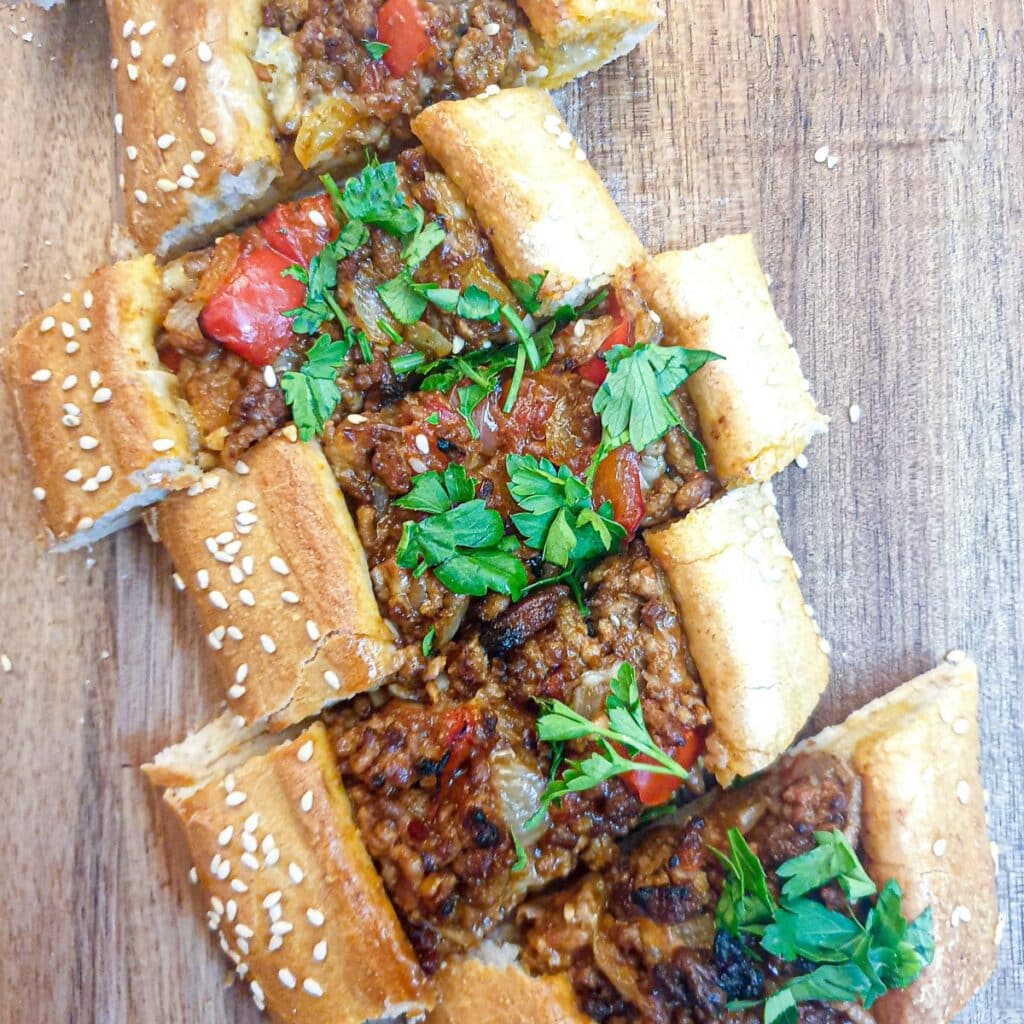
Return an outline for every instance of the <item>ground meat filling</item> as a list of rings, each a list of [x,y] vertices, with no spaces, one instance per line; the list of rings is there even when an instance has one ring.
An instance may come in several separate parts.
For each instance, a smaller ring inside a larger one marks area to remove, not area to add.
[[[740,941],[715,930],[714,910],[723,885],[723,870],[708,848],[725,849],[727,828],[739,827],[764,865],[773,888],[778,888],[773,872],[784,860],[814,848],[813,830],[842,829],[855,845],[859,828],[857,784],[849,769],[828,753],[807,753],[788,758],[769,776],[722,795],[702,813],[681,824],[654,829],[600,875],[589,875],[571,888],[525,905],[518,913],[524,928],[524,963],[536,973],[568,972],[582,1010],[596,1020],[610,1024],[704,1024],[711,1021],[752,1024],[760,1020],[760,1009],[728,1012],[729,1001],[761,998],[794,972],[794,965],[768,957],[758,961],[746,956]],[[844,1024],[851,1019],[833,1005],[805,1004],[799,1008],[802,1024]]]
[[[405,5],[425,36],[425,49],[408,69],[392,58],[373,60],[363,42],[378,40],[378,16],[386,0],[270,0],[263,5],[264,28],[278,31],[290,41],[299,60],[298,81],[299,116],[314,109],[324,95],[349,99],[358,119],[383,124],[388,132],[379,142],[400,142],[411,138],[409,123],[413,116],[432,102],[478,95],[490,85],[504,87],[522,83],[523,75],[539,67],[525,16],[512,0],[421,0]]]

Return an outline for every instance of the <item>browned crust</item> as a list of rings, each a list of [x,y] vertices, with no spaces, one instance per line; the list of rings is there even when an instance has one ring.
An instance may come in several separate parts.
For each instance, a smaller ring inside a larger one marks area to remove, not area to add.
[[[664,322],[666,341],[692,349],[708,349],[725,357],[704,367],[686,383],[698,413],[702,435],[719,478],[729,486],[767,480],[797,457],[815,434],[825,431],[828,419],[818,412],[789,336],[776,313],[750,234],[725,237],[685,252],[668,252],[655,257],[638,271],[637,281],[647,300]]]
[[[260,0],[154,0],[142,6],[135,0],[108,0],[118,117],[114,127],[122,137],[125,213],[130,232],[143,249],[163,254],[206,239],[225,227],[270,205],[277,196],[269,187],[281,171],[281,159],[267,105],[250,59],[263,12]],[[217,200],[228,189],[221,175],[235,176],[252,169],[263,183],[252,190],[254,202],[246,210],[240,197],[196,230],[189,230],[189,221],[197,218],[197,202]]]
[[[650,550],[668,577],[713,721],[707,741],[707,763],[722,784],[765,768],[792,743],[827,685],[829,673],[827,649],[801,595],[795,564],[780,533],[774,497],[769,483],[735,490],[667,527],[645,535]]]
[[[907,991],[887,994],[872,1011],[879,1024],[939,1024],[953,1019],[985,981],[995,967],[997,916],[993,860],[987,835],[979,757],[977,669],[971,660],[957,665],[944,664],[852,714],[845,724],[822,733],[809,743],[849,756],[862,782],[862,857],[870,876],[880,885],[895,878],[904,893],[905,914],[910,918],[931,906],[935,944],[935,960]]]
[[[301,444],[279,433],[248,450],[245,475],[222,469],[206,476],[201,493],[176,495],[159,510],[158,531],[195,606],[210,642],[232,710],[249,723],[269,717],[271,728],[280,728],[318,711],[324,704],[378,686],[392,670],[395,650],[390,634],[378,611],[363,550],[341,493],[318,444]]]
[[[427,1024],[466,1024],[477,1021],[492,1024],[586,1024],[590,1019],[577,1008],[571,984],[566,974],[532,978],[516,965],[496,966],[485,964],[474,958],[450,963],[434,978],[438,1004],[427,1020]]]
[[[209,900],[208,922],[258,1003],[280,1020],[301,1020],[306,1024],[360,1024],[369,1019],[424,1013],[432,1001],[420,969],[355,826],[324,727],[318,723],[298,737],[248,761],[227,776],[194,791],[172,790],[165,797],[182,823],[200,883]]]
[[[503,269],[511,277],[524,280],[534,273],[548,273],[541,295],[552,302],[584,294],[645,257],[644,248],[578,147],[547,93],[529,89],[511,89],[487,97],[435,104],[416,117],[412,127],[430,154],[465,193],[478,220],[490,238]]]
[[[160,365],[153,340],[166,306],[154,258],[145,257],[97,271],[62,300],[24,326],[0,355],[0,367],[9,387],[43,515],[59,545],[71,547],[93,539],[137,517],[125,507],[160,500],[165,489],[187,486],[197,478],[188,409],[179,397],[175,378]]]

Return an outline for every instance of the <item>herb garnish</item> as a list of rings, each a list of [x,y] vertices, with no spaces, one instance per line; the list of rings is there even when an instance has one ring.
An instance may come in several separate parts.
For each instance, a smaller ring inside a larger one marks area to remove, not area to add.
[[[797,1003],[808,1001],[860,1001],[867,1009],[889,989],[905,989],[932,960],[934,953],[930,907],[910,923],[902,915],[902,894],[897,881],[889,880],[861,920],[854,907],[848,915],[832,910],[805,894],[836,881],[853,904],[878,892],[842,832],[815,832],[816,849],[783,863],[775,873],[786,880],[778,904],[773,897],[762,865],[737,829],[728,830],[729,854],[713,851],[726,869],[726,881],[716,908],[716,925],[736,937],[753,936],[764,952],[788,962],[802,960],[817,965],[811,972],[791,979],[764,1000],[764,1024],[798,1024]],[[729,1009],[743,1009],[757,1005],[756,1001],[731,1002]]]
[[[541,821],[551,803],[559,801],[565,794],[589,789],[609,779],[639,769],[654,774],[671,775],[684,781],[689,772],[658,747],[648,732],[643,716],[634,669],[628,662],[623,662],[612,679],[605,704],[606,726],[590,721],[559,700],[547,699],[539,701],[542,710],[537,721],[537,734],[541,740],[554,745],[553,755],[557,760],[555,770],[561,766],[562,746],[565,742],[578,739],[595,740],[599,749],[581,761],[566,761],[564,770],[557,778],[553,772],[541,797],[538,809],[525,826],[528,830]],[[631,759],[641,755],[648,759],[640,764]],[[612,744],[621,746],[628,756],[624,756]]]
[[[389,45],[381,42],[363,39],[361,42],[366,51],[369,55],[371,59],[375,61],[380,60],[389,49]]]
[[[306,360],[297,371],[288,371],[282,375],[281,384],[285,400],[291,408],[294,421],[302,440],[307,441],[322,431],[325,424],[333,413],[341,397],[336,381],[338,369],[345,360],[352,343],[347,337],[341,340],[334,340],[326,333],[321,335],[307,353]]]
[[[405,523],[396,553],[397,564],[421,576],[430,568],[439,581],[453,593],[479,597],[492,590],[518,600],[527,582],[525,568],[514,552],[520,547],[514,537],[507,536],[500,514],[475,497],[476,484],[459,464],[451,464],[441,473],[433,471],[416,475],[409,493],[393,502],[397,507],[425,513],[423,520]]]
[[[528,865],[528,857],[524,846],[519,836],[514,829],[510,829],[510,835],[512,840],[516,858],[510,869],[513,872],[519,872],[525,869]]]
[[[593,507],[593,496],[588,485],[575,477],[566,466],[557,467],[547,459],[538,459],[531,455],[513,455],[506,458],[510,494],[522,511],[511,515],[511,522],[528,546],[538,550],[546,561],[565,570],[561,575],[542,581],[546,584],[566,579],[579,601],[582,597],[579,578],[597,559],[617,549],[627,532],[612,516],[611,504],[606,500],[596,511]]]
[[[614,448],[628,442],[638,453],[662,437],[673,427],[680,427],[687,436],[698,468],[702,471],[707,469],[706,453],[699,440],[689,432],[668,400],[669,396],[693,373],[710,361],[723,358],[716,353],[673,346],[643,344],[632,347],[615,346],[604,357],[609,373],[593,398],[593,410],[601,419],[605,434]]]

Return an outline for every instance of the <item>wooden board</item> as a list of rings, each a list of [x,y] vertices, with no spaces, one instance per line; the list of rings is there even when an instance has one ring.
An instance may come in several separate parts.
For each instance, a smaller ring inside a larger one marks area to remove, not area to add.
[[[1024,14],[1019,0],[669,0],[668,22],[636,55],[566,90],[561,102],[589,155],[652,247],[691,245],[731,230],[753,229],[815,391],[835,422],[828,438],[814,443],[807,473],[792,468],[778,483],[785,532],[804,570],[803,586],[834,646],[834,681],[813,724],[825,725],[959,646],[973,650],[983,671],[983,738],[992,832],[1001,845],[1000,901],[1009,922],[997,976],[962,1018],[971,1022],[1024,1023],[1024,770],[1021,697],[1024,641],[1024,548],[1021,541],[1024,282]],[[7,735],[0,758],[5,949],[0,961],[0,1019],[4,1022],[252,1022],[258,1018],[249,1001],[225,987],[225,967],[193,906],[183,849],[136,766],[214,711],[210,666],[188,606],[171,590],[167,558],[136,529],[84,555],[48,557],[33,546],[36,516],[6,397],[0,399],[0,649],[13,665],[0,679],[0,717]],[[0,270],[0,337],[105,257],[114,171],[106,30],[100,0],[71,0],[70,9],[49,14],[6,5],[0,14],[2,213],[6,258]],[[822,144],[840,159],[834,171],[812,160]],[[854,401],[864,410],[857,425],[847,415]]]

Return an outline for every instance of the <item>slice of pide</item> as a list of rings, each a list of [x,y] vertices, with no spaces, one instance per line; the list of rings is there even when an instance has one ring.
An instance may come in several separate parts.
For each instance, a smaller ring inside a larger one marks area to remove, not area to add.
[[[198,479],[193,422],[172,374],[159,362],[154,344],[155,329],[166,309],[155,259],[145,257],[98,271],[54,306],[25,325],[0,354],[0,364],[16,409],[22,441],[32,466],[36,495],[58,551],[87,545],[137,519],[142,509],[162,499],[169,490],[189,486]]]
[[[766,972],[723,932],[715,933],[714,913],[723,882],[704,888],[716,867],[707,846],[726,850],[726,827],[739,829],[762,862],[776,899],[783,880],[774,873],[782,864],[816,847],[811,831],[843,832],[878,891],[895,881],[901,894],[899,913],[909,922],[924,912],[935,950],[904,990],[891,988],[867,1010],[837,995],[817,1005],[829,1022],[876,1020],[880,1024],[946,1024],[986,981],[995,964],[997,911],[978,760],[976,668],[969,660],[957,666],[945,665],[897,689],[798,747],[758,779],[709,797],[685,817],[650,831],[601,876],[591,875],[570,888],[524,907],[520,914],[524,966],[512,964],[514,945],[506,942],[498,957],[485,945],[476,959],[452,961],[436,979],[439,1004],[429,1019],[435,1023],[467,1019],[466,1011],[487,1005],[494,1024],[574,1024],[591,1019],[585,1009],[617,1004],[625,1020],[645,1009],[652,1020],[678,1002],[701,1005],[712,1015],[730,999],[750,998],[759,1020],[762,1000],[780,983],[792,979],[790,963],[774,960],[776,981],[765,986]],[[644,953],[629,945],[640,924]],[[645,973],[654,963],[659,984],[651,986]],[[931,943],[905,937],[926,954]],[[575,991],[576,1001],[565,1001],[566,982]],[[668,890],[676,888],[678,903],[670,904]],[[828,906],[843,896],[837,887]]]
[[[432,996],[357,831],[322,725],[315,725],[294,738],[192,788],[168,790],[166,798],[181,822],[195,865],[195,877],[209,900],[208,923],[257,1005],[281,1020],[355,1024],[374,1019],[422,1015],[432,1004]]]
[[[810,715],[829,681],[828,646],[801,595],[795,563],[781,535],[773,492],[769,483],[733,490],[669,526],[646,534],[647,544],[671,583],[692,657],[701,679],[713,723],[707,739],[707,763],[722,784],[763,769],[788,747]]]
[[[471,96],[489,89],[533,82],[555,87],[628,51],[662,16],[654,0],[543,2],[518,5],[511,0],[492,0],[491,4],[431,4],[400,0],[356,6],[337,0],[314,0],[298,7],[289,0],[200,0],[184,5],[174,0],[160,0],[143,7],[135,0],[108,0],[118,110],[115,128],[122,144],[123,192],[129,232],[142,248],[164,254],[192,246],[270,207],[326,170],[353,169],[369,146],[382,150],[409,141],[409,117],[436,99]]]
[[[688,382],[688,390],[698,413],[704,440],[720,479],[728,485],[765,481],[800,455],[813,436],[826,430],[827,418],[818,412],[789,335],[775,311],[750,235],[728,236],[687,251],[668,252],[654,257],[637,271],[637,281],[651,307],[662,317],[668,342],[694,349],[709,349],[722,356]]]
[[[628,225],[547,94],[523,88],[474,99],[435,104],[417,117],[412,127],[426,149],[465,194],[477,218],[486,231],[507,275],[524,281],[534,274],[547,275],[539,295],[551,303],[580,299],[644,258],[644,249],[632,228]]]
[[[367,571],[366,559],[344,500],[317,442],[299,443],[280,433],[255,445],[235,471],[221,469],[208,474],[197,493],[175,495],[158,510],[157,531],[170,554],[182,586],[192,597],[222,678],[231,710],[247,723],[268,719],[273,730],[300,720],[326,704],[377,686],[393,669],[395,650],[391,635],[379,613]]]

